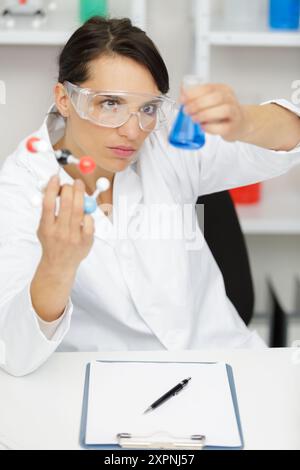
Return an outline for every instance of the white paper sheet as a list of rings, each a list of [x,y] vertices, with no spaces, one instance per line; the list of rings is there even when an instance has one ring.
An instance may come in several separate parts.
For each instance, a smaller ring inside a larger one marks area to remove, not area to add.
[[[233,447],[241,446],[241,442],[226,369],[226,364],[222,363],[213,364],[187,363],[95,362],[91,363],[90,374],[86,436],[86,444],[117,444],[116,434],[121,433],[130,433],[134,435],[149,435],[159,432],[164,432],[176,437],[189,437],[194,434],[201,434],[206,436],[206,445]],[[184,390],[151,412],[144,415],[144,411],[157,399],[188,376],[192,378]]]

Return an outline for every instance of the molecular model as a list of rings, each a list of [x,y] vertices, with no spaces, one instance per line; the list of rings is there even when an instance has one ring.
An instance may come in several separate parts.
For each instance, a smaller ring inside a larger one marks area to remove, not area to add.
[[[33,154],[40,154],[49,152],[53,153],[58,163],[62,166],[73,163],[77,165],[83,175],[93,173],[96,167],[94,160],[90,157],[86,156],[79,159],[73,156],[69,151],[64,149],[55,151],[53,149],[47,142],[36,137],[31,137],[26,143],[26,147],[29,152]],[[85,196],[84,201],[84,210],[85,214],[91,214],[95,212],[97,208],[97,199],[100,194],[107,191],[111,185],[108,179],[101,177],[96,181],[96,190],[92,196]]]

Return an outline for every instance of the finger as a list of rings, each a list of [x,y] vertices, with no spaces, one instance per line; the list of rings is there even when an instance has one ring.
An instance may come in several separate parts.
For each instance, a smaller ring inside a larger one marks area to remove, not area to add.
[[[212,94],[215,90],[215,85],[213,84],[204,84],[202,85],[196,85],[192,87],[188,88],[186,88],[182,87],[181,92],[181,98],[183,98],[184,105],[185,103],[186,105],[189,101],[193,101],[196,98],[204,96],[207,94]]]
[[[209,83],[211,84],[201,86],[197,88],[195,88],[188,90],[188,94],[185,103],[186,106],[193,103],[194,100],[203,99],[205,97],[216,93],[220,95],[223,102],[230,102],[235,99],[235,95],[232,89],[227,85],[216,83]]]
[[[186,98],[186,104],[190,101],[192,101],[200,97],[204,97],[206,95],[212,94],[216,92],[220,93],[223,95],[232,95],[232,89],[227,85],[223,84],[219,84],[209,83],[210,84],[197,85],[199,86],[192,87],[184,90],[184,94]]]
[[[87,242],[89,242],[91,238],[94,234],[95,227],[94,224],[94,220],[92,216],[85,214],[83,220],[82,228],[82,232],[83,240]]]
[[[74,184],[73,191],[73,205],[70,225],[71,235],[80,238],[81,236],[81,224],[83,220],[84,214],[84,195],[85,187],[84,183],[80,180],[76,180]]]
[[[219,123],[206,124],[202,124],[202,127],[205,132],[210,134],[217,135],[218,135],[225,138],[230,135],[231,127],[232,129],[231,123],[226,122],[228,121],[224,121]]]
[[[46,190],[49,183],[46,184],[41,186],[40,189],[43,195],[47,194],[46,193]],[[58,198],[61,194],[62,186],[59,186],[59,188],[57,196]]]
[[[73,187],[70,185],[64,185],[61,191],[60,203],[60,207],[58,215],[56,220],[57,226],[60,231],[69,233],[70,228],[70,224],[72,212],[73,202]]]
[[[204,111],[204,110],[212,108],[224,104],[224,100],[225,98],[223,94],[218,91],[204,96],[195,98],[193,101],[189,101],[184,107],[185,112],[192,115],[196,112]]]
[[[235,113],[234,109],[231,105],[225,104],[226,105],[219,106],[209,109],[205,111],[195,113],[191,115],[193,119],[201,124],[210,124],[217,123],[221,121],[232,121],[234,117]]]
[[[41,219],[41,225],[45,225],[54,224],[56,218],[55,214],[56,206],[56,199],[58,195],[60,190],[60,186],[59,177],[55,175],[50,178],[49,182],[46,187],[43,202],[43,207]]]

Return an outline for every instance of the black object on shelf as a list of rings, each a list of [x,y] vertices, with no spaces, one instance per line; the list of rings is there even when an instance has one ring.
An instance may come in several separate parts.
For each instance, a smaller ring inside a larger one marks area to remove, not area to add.
[[[269,347],[287,347],[288,320],[287,314],[284,310],[278,298],[278,296],[273,286],[271,281],[269,279],[268,284],[272,301],[272,307],[270,325],[270,334]]]

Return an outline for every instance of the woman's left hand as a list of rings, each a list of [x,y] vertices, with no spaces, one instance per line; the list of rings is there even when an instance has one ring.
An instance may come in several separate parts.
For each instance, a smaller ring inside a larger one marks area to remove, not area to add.
[[[246,107],[243,107],[239,102],[234,92],[229,86],[222,84],[205,84],[182,90],[181,101],[184,106],[185,112],[191,116],[194,121],[199,123],[205,132],[212,134],[219,135],[227,141],[232,141],[241,140],[251,131],[247,117]]]

